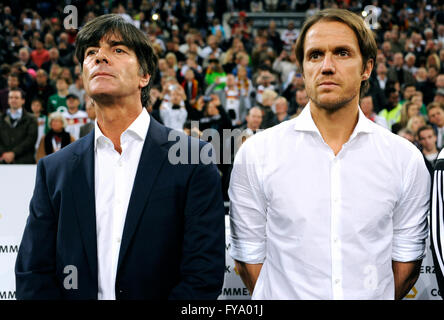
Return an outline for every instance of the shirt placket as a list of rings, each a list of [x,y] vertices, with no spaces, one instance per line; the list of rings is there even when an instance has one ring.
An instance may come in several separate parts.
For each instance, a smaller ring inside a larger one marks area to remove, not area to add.
[[[330,232],[332,266],[331,275],[333,299],[337,300],[341,300],[343,299],[342,259],[341,248],[340,229],[341,205],[340,161],[339,157],[335,156],[331,162],[331,183],[330,187],[331,197],[331,234]]]
[[[115,165],[114,197],[113,220],[113,235],[112,239],[113,253],[113,259],[112,264],[115,272],[117,266],[122,236],[121,227],[121,223],[124,205],[123,199],[125,182],[124,179],[125,176],[124,171],[124,164],[123,151],[117,158]]]

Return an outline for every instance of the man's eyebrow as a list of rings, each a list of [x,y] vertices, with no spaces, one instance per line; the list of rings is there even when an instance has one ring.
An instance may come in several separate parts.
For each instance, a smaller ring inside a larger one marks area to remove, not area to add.
[[[344,50],[352,52],[354,52],[354,49],[351,47],[345,44],[344,45],[340,45],[336,46],[333,48],[333,52],[338,52],[336,51]],[[325,49],[320,47],[312,47],[307,49],[306,54],[310,54],[314,52],[321,52],[321,53],[325,51]]]
[[[353,52],[354,50],[353,48],[347,45],[338,45],[340,46],[336,46],[334,49],[334,51],[346,50],[347,51]]]
[[[121,41],[112,40],[107,41],[107,43],[112,47],[121,45],[126,46],[128,46],[125,42],[120,40]]]

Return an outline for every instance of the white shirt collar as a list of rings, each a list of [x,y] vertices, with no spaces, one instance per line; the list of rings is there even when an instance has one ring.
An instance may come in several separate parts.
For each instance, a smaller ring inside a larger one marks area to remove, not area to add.
[[[125,139],[130,133],[134,134],[133,136],[137,139],[143,141],[145,140],[149,128],[150,122],[150,117],[146,109],[147,108],[142,108],[142,112],[139,115],[131,124],[121,135],[121,141]],[[104,139],[110,140],[101,132],[96,119],[95,124],[95,136],[94,140],[95,146],[94,146],[97,151],[97,146],[100,140],[106,140]]]
[[[321,136],[319,130],[313,120],[310,109],[310,101],[304,108],[298,117],[294,118],[294,129],[297,131],[301,131],[316,132]],[[354,129],[353,133],[350,137],[350,140],[360,133],[373,133],[373,128],[371,120],[367,119],[358,105],[359,114],[358,118],[358,122]]]

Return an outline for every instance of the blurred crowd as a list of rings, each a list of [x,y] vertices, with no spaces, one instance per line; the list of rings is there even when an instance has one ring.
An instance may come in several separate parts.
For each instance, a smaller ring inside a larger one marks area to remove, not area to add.
[[[251,13],[284,12],[299,12],[308,17],[318,10],[331,7],[346,8],[365,17],[364,9],[370,4],[376,20],[371,26],[377,40],[378,54],[370,82],[370,89],[360,103],[361,109],[368,118],[411,141],[423,152],[426,163],[431,169],[444,142],[444,6],[441,1],[338,1],[264,0],[260,1],[230,0],[176,0],[153,1],[146,0],[110,1],[70,1],[78,10],[78,28],[65,29],[65,4],[45,0],[41,2],[6,1],[0,4],[0,84],[0,163],[33,163],[87,134],[94,128],[95,111],[94,102],[85,94],[79,65],[74,53],[77,30],[96,16],[109,13],[119,14],[147,34],[159,58],[158,68],[152,82],[151,97],[148,112],[166,126],[189,133],[195,131],[199,134],[209,128],[217,130],[221,136],[224,129],[241,129],[247,139],[259,130],[268,128],[297,116],[308,102],[302,75],[296,64],[294,46],[299,32],[292,20],[280,29],[272,18],[267,27],[254,27]],[[219,167],[226,187],[231,166],[222,163]],[[192,128],[192,121],[198,122],[198,128]]]

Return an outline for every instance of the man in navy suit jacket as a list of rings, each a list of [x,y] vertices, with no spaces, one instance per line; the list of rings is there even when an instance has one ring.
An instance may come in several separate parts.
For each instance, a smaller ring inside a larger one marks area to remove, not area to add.
[[[80,62],[86,90],[96,104],[97,121],[95,130],[83,138],[38,162],[36,184],[30,207],[30,211],[16,263],[16,297],[22,299],[216,299],[221,292],[225,263],[224,209],[219,175],[215,164],[194,163],[175,164],[169,159],[171,147],[177,142],[169,140],[170,130],[149,116],[143,108],[148,103],[150,75],[154,74],[157,59],[145,35],[117,15],[105,15],[92,20],[82,28],[77,37],[76,54]],[[190,147],[192,139],[182,135],[180,140]],[[194,140],[200,150],[205,146],[202,142]]]

